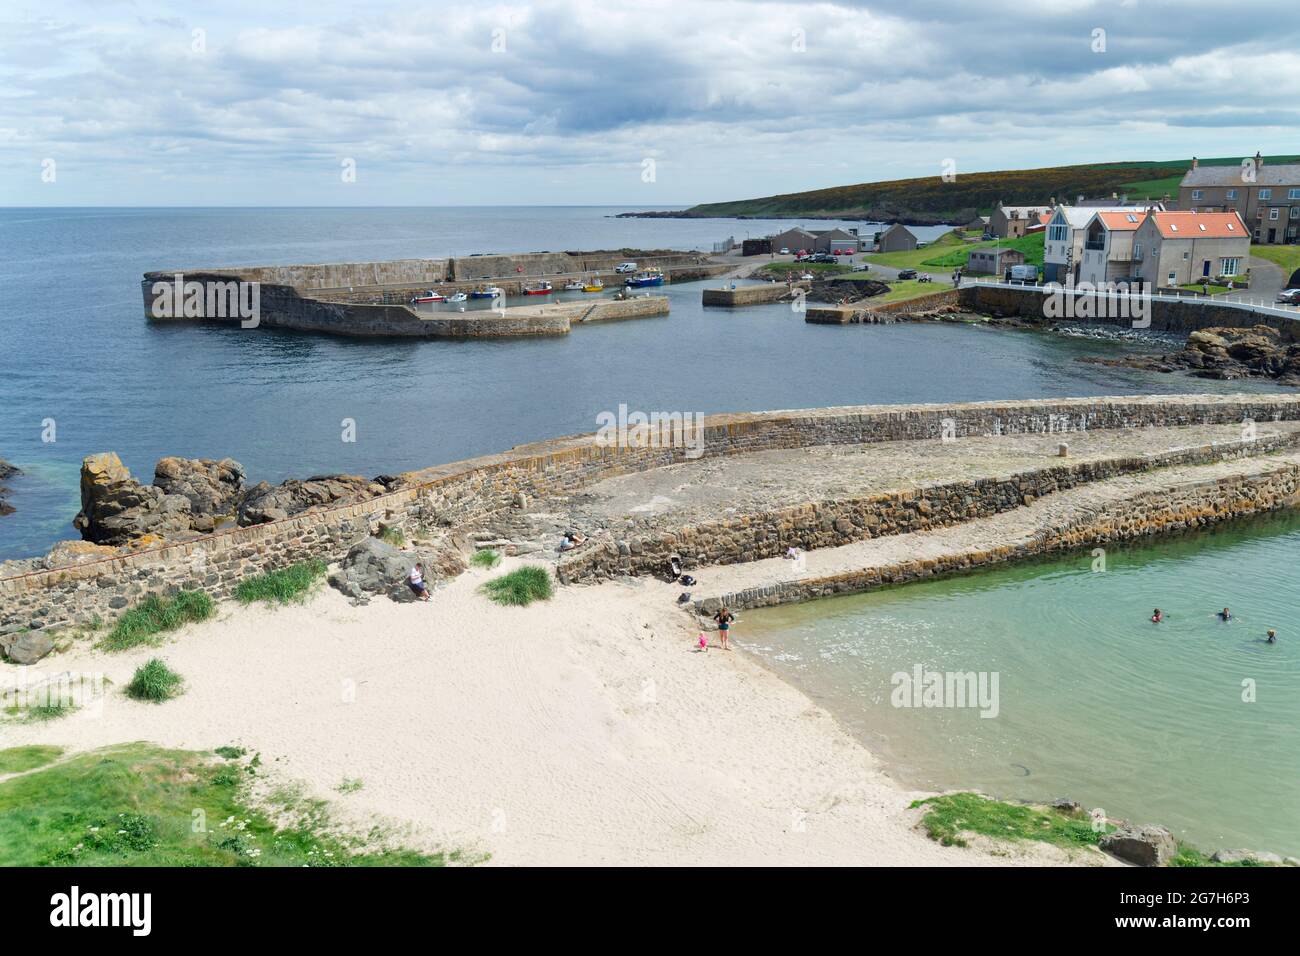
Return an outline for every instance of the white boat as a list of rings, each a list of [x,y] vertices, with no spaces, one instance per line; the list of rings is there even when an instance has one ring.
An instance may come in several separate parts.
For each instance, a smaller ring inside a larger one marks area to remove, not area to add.
[[[447,298],[447,302],[462,302],[466,301],[468,297],[466,293],[462,291],[458,291]]]
[[[563,287],[563,291],[577,291],[579,292],[584,290],[584,284],[578,280],[571,280]]]

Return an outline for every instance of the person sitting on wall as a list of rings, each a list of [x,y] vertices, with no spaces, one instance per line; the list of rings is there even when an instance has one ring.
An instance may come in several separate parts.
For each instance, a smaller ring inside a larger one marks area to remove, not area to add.
[[[417,563],[410,571],[407,577],[407,584],[419,600],[428,602],[431,598],[429,590],[423,579],[423,564]]]

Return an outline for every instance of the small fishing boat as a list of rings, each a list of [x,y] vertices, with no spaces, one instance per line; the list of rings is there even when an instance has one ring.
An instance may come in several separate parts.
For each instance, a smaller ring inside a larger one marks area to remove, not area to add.
[[[475,290],[470,293],[470,298],[480,299],[483,298],[494,298],[498,296],[504,297],[504,291],[499,287],[494,286]]]
[[[412,304],[441,302],[446,301],[446,297],[435,290],[429,290],[426,292],[416,296],[411,299]]]
[[[589,281],[586,285],[583,286],[583,291],[590,293],[601,292],[604,288],[603,281],[597,278]]]
[[[462,291],[458,291],[446,298],[448,302],[457,302],[457,303],[466,301],[468,297],[466,293]]]
[[[578,280],[570,280],[563,288],[564,291],[579,292],[584,290],[584,284]]]
[[[661,286],[664,282],[664,275],[661,270],[652,268],[630,277],[624,282],[627,287],[636,288],[654,286]]]
[[[527,286],[523,290],[523,295],[546,295],[552,293],[552,284],[548,281],[544,281],[539,283]]]

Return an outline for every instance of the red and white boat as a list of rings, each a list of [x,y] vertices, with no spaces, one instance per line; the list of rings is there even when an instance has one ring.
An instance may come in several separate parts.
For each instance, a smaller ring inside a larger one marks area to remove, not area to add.
[[[423,294],[415,296],[411,300],[412,304],[429,303],[441,302],[446,301],[446,296],[434,290],[429,290]]]
[[[552,293],[552,285],[548,280],[543,282],[527,286],[523,290],[523,295],[546,295]]]

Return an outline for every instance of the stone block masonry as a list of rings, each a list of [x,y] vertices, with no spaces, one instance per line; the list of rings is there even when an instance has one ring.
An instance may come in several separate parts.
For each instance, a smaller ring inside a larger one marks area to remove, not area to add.
[[[520,494],[533,501],[575,492],[607,478],[689,461],[683,447],[626,448],[601,444],[593,433],[520,446],[502,453],[405,474],[405,488],[361,503],[296,516],[286,520],[214,533],[190,542],[0,578],[0,625],[86,624],[97,618],[109,621],[146,594],[201,588],[218,598],[228,597],[242,578],[315,557],[337,562],[351,545],[388,520],[407,531],[408,537],[455,533],[511,507]],[[1300,420],[1300,395],[1183,395],[921,405],[867,406],[709,416],[704,422],[704,458],[772,449],[909,440],[932,441],[942,436],[1067,432],[1088,429]]]

